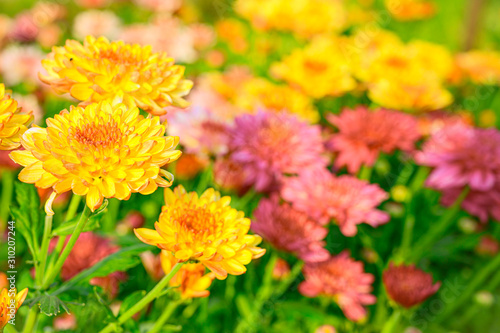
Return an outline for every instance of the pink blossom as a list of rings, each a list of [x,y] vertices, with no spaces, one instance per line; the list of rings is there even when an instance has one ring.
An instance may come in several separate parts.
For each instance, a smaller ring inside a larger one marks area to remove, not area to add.
[[[282,197],[293,204],[294,208],[308,214],[321,224],[326,224],[333,219],[334,223],[338,224],[342,233],[347,236],[354,236],[357,232],[357,224],[366,223],[376,227],[389,221],[389,214],[375,208],[388,198],[388,194],[376,184],[372,184],[349,175],[335,176],[325,169],[320,170],[306,170],[297,177],[288,178],[284,183],[282,191]]]
[[[471,190],[467,195],[461,204],[461,207],[470,214],[477,217],[481,222],[487,222],[490,217],[500,222],[500,182],[497,181],[492,189],[485,191],[477,191]],[[457,199],[462,191],[461,187],[460,188],[448,189],[443,192],[442,203],[446,206],[451,206]]]
[[[362,306],[374,304],[376,300],[375,296],[371,295],[372,287],[374,276],[364,272],[363,266],[362,262],[357,262],[350,258],[346,251],[336,256],[333,256],[326,261],[318,263],[310,263],[306,264],[303,270],[305,281],[299,285],[299,291],[304,295],[308,297],[326,296],[334,298],[348,319],[356,321],[361,320],[366,317],[366,309]]]
[[[83,41],[89,34],[95,37],[105,36],[109,39],[117,39],[121,32],[121,20],[116,14],[108,10],[98,11],[100,10],[89,10],[80,13],[75,17],[73,25],[73,36]]]
[[[329,252],[324,247],[326,243],[323,240],[328,233],[327,229],[319,225],[317,222],[310,219],[307,214],[294,210],[288,203],[280,204],[277,195],[270,199],[264,199],[260,201],[258,206],[254,213],[254,219],[252,222],[251,227],[254,232],[260,235],[277,249],[296,254],[301,259],[307,262],[316,262],[323,261],[329,258]]]
[[[411,151],[415,148],[415,143],[420,137],[416,119],[412,116],[400,112],[383,109],[371,110],[364,106],[359,106],[354,109],[346,109],[339,115],[330,115],[327,120],[338,128],[338,132],[332,135],[327,142],[327,149],[328,149],[338,154],[335,160],[335,166],[339,168],[346,166],[350,173],[357,173],[362,165],[373,166],[380,153],[391,153],[397,149],[405,151]]]
[[[481,191],[489,191],[495,186],[495,182],[500,179],[500,132],[496,129],[482,129],[470,127],[462,124],[456,124],[448,126],[437,132],[423,145],[423,150],[416,155],[417,163],[434,168],[425,184],[430,187],[440,190],[468,187],[472,190]]]
[[[280,188],[282,179],[285,174],[297,174],[309,169],[318,169],[324,167],[328,161],[321,155],[324,151],[322,141],[320,128],[301,121],[295,116],[284,112],[279,113],[263,111],[262,110],[253,115],[245,114],[235,118],[235,126],[231,129],[229,142],[231,153],[230,158],[235,162],[241,164],[246,173],[246,183],[255,186],[256,191],[264,192]]]
[[[38,47],[32,46],[19,46],[13,45],[8,47],[0,53],[0,69],[4,81],[9,87],[21,83],[26,83],[34,85],[40,85],[40,82],[38,78],[38,74],[42,69],[41,61],[45,58],[45,54]]]

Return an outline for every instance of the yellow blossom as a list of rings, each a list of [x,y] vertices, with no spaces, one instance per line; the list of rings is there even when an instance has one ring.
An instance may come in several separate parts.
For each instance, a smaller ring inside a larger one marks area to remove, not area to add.
[[[0,293],[0,332],[15,315],[17,311],[24,301],[28,293],[28,289],[27,288],[17,293],[16,289],[7,290],[7,288],[3,288]]]
[[[500,53],[493,51],[481,51],[475,50],[457,55],[456,59],[456,63],[462,76],[477,84],[487,84],[500,85]]]
[[[32,122],[34,118],[33,117],[32,112],[21,112],[21,108],[18,108],[18,103],[6,92],[4,84],[0,84],[0,150],[12,150],[17,148],[20,146],[21,136],[27,129],[27,128]]]
[[[210,286],[215,276],[214,272],[205,273],[206,269],[204,265],[200,263],[188,263],[183,265],[170,281],[169,284],[172,287],[178,287],[182,298],[196,298],[209,296],[210,292],[207,290]],[[177,260],[170,252],[163,250],[160,255],[162,268],[165,274],[169,273],[177,262]]]
[[[155,223],[155,230],[143,228],[135,229],[136,236],[142,241],[172,253],[177,262],[195,261],[202,264],[214,273],[218,279],[225,279],[228,274],[235,275],[240,275],[246,272],[246,267],[251,261],[264,255],[265,250],[256,246],[262,241],[260,236],[248,234],[250,227],[250,220],[244,217],[244,213],[230,207],[230,197],[221,197],[219,192],[209,189],[199,196],[194,192],[187,193],[181,185],[174,190],[165,189],[165,204],[160,215],[159,221]]]
[[[385,0],[385,4],[391,15],[397,19],[397,20],[404,21],[418,20],[428,18],[433,16],[436,11],[435,4],[432,2],[424,0]]]
[[[184,79],[184,66],[174,65],[174,60],[165,53],[153,53],[150,46],[130,45],[121,41],[109,42],[105,37],[95,38],[90,36],[85,39],[83,44],[74,40],[67,40],[64,47],[54,47],[48,58],[42,61],[43,67],[47,70],[47,75],[39,75],[41,80],[50,85],[58,93],[67,93],[86,104],[106,100],[124,103],[130,107],[136,106],[156,115],[166,114],[164,108],[169,106],[184,107],[188,106],[188,102],[182,98],[189,93],[193,82]]]
[[[287,56],[280,62],[273,65],[271,71],[275,76],[284,80],[294,87],[300,88],[306,94],[314,98],[322,98],[326,96],[340,96],[356,88],[356,82],[351,74],[351,69],[346,56],[342,51],[340,47],[342,43],[341,39],[325,37],[318,37],[303,49],[297,49]]]
[[[137,107],[129,108],[123,104],[113,105],[105,101],[84,107],[72,107],[70,111],[65,110],[53,118],[47,118],[47,128],[33,127],[23,135],[21,142],[25,150],[13,151],[10,156],[17,163],[25,167],[18,176],[21,181],[34,184],[39,188],[52,188],[53,192],[46,205],[47,214],[53,214],[51,204],[57,195],[71,190],[78,195],[86,195],[87,206],[93,211],[101,205],[104,198],[115,198],[126,201],[132,193],[150,194],[159,187],[169,187],[174,177],[161,167],[179,158],[181,152],[174,149],[178,143],[178,137],[164,136],[166,128],[156,116],[142,117]]]

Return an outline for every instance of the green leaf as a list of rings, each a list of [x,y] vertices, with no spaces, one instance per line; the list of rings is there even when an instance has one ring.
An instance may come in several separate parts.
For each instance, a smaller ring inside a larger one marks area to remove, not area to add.
[[[47,295],[49,294],[41,296],[40,303],[40,308],[41,312],[48,316],[54,316],[60,313],[62,308],[65,312],[69,314],[69,310],[65,303],[57,297],[53,295]]]
[[[125,271],[139,264],[140,260],[139,254],[149,249],[152,246],[145,244],[139,244],[124,248],[117,252],[105,258],[90,268],[81,272],[61,285],[58,289],[50,294],[56,295],[75,286],[80,283],[87,283],[91,278],[106,276],[117,271]]]
[[[71,235],[74,231],[78,223],[80,216],[76,216],[70,220],[63,223],[53,230],[52,237],[59,236],[64,236]],[[87,222],[83,230],[83,232],[91,231],[96,229],[100,226],[99,222],[103,214],[106,210],[108,204],[108,200],[105,200],[101,206],[97,211],[93,213]]]
[[[35,188],[33,185],[17,182],[15,184],[16,201],[18,205],[11,207],[11,212],[12,216],[16,222],[16,227],[23,236],[28,242],[32,242],[32,231],[34,228],[36,235],[39,226],[40,218],[40,200]]]
[[[120,315],[124,313],[134,306],[137,303],[146,295],[146,291],[142,290],[133,293],[128,296],[127,297],[123,302],[120,308],[119,313]]]

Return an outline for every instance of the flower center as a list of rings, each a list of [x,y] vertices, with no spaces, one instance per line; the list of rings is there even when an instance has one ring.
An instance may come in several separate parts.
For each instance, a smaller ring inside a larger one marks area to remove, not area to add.
[[[107,59],[112,63],[117,65],[121,64],[126,65],[136,65],[142,62],[142,60],[138,59],[138,55],[130,50],[124,48],[113,50],[111,49],[101,50],[96,54],[96,58],[101,59]]]
[[[179,224],[192,234],[201,235],[201,234],[210,235],[215,235],[217,231],[220,224],[218,220],[210,210],[201,206],[196,208],[189,208],[184,210],[177,220]]]
[[[85,124],[79,128],[75,128],[74,137],[77,141],[83,145],[98,148],[112,147],[121,141],[123,134],[118,125],[114,120],[112,120],[104,124],[97,124],[93,123],[89,124]]]

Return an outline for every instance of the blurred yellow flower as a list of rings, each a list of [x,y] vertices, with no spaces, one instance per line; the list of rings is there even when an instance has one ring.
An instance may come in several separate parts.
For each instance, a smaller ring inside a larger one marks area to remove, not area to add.
[[[238,0],[235,5],[235,9],[237,13],[251,21],[252,25],[257,28],[262,30],[273,29],[293,32],[302,37],[310,37],[319,34],[336,32],[340,31],[345,27],[347,20],[347,13],[341,0],[268,0],[264,1],[260,0]]]
[[[4,84],[0,84],[0,150],[12,150],[18,148],[20,145],[22,134],[26,131],[28,126],[32,123],[34,118],[31,112],[21,112],[21,108],[19,108],[16,100],[12,99],[10,95],[6,92]]]
[[[181,152],[174,149],[178,143],[178,137],[164,136],[166,128],[160,121],[159,117],[150,116],[146,118],[140,115],[138,108],[128,108],[124,104],[112,105],[108,102],[101,102],[84,107],[72,107],[70,111],[65,110],[53,118],[47,118],[47,128],[33,127],[24,134],[21,141],[22,145],[26,150],[18,150],[11,153],[11,158],[17,163],[26,167],[19,173],[19,180],[28,183],[33,183],[39,188],[52,188],[53,192],[46,205],[47,214],[53,214],[51,205],[57,195],[71,190],[78,195],[86,195],[87,206],[93,211],[101,205],[104,198],[115,198],[126,201],[132,193],[151,194],[159,187],[170,187],[174,177],[161,167],[179,158]]]
[[[303,92],[312,97],[318,99],[327,96],[340,96],[356,88],[357,83],[352,76],[348,58],[343,52],[340,46],[344,43],[340,38],[328,37],[317,37],[310,44],[303,49],[294,50],[291,54],[285,57],[281,62],[274,64],[271,68],[271,73],[275,76],[288,82],[291,86],[300,88]]]
[[[85,39],[83,45],[75,40],[67,40],[65,47],[54,47],[48,58],[42,61],[43,67],[47,70],[47,75],[39,75],[41,80],[50,85],[58,93],[67,93],[86,104],[106,100],[125,103],[129,107],[137,106],[155,115],[161,115],[167,112],[163,109],[169,106],[184,107],[188,106],[188,102],[182,98],[189,93],[193,82],[183,79],[185,67],[174,64],[174,60],[165,53],[153,53],[150,46],[143,47],[137,44],[132,45],[126,44],[121,41],[109,42],[105,37],[95,38],[90,36]]]
[[[483,51],[475,50],[456,55],[456,63],[461,75],[462,76],[476,84],[487,84],[500,85],[500,52],[490,51]]]
[[[436,11],[436,7],[434,3],[429,1],[423,0],[385,0],[386,7],[392,16],[401,21],[405,21],[418,20],[428,18],[433,16]]]
[[[181,185],[174,190],[165,189],[165,205],[162,209],[159,219],[155,224],[155,230],[140,228],[134,230],[138,238],[145,243],[157,246],[162,249],[172,253],[178,262],[194,261],[202,264],[214,273],[218,279],[225,279],[228,274],[235,275],[240,275],[246,272],[245,265],[265,254],[265,250],[256,246],[262,241],[260,236],[248,234],[250,227],[250,220],[244,217],[244,213],[230,207],[230,197],[221,197],[219,192],[209,189],[199,196],[194,192],[187,193]]]
[[[170,287],[176,287],[179,289],[182,298],[197,298],[209,296],[210,292],[207,290],[210,286],[216,275],[212,272],[206,273],[206,269],[204,265],[200,263],[185,263],[169,282]],[[162,250],[160,255],[162,268],[165,274],[169,273],[177,262],[177,260],[169,251]]]
[[[255,111],[260,108],[279,112],[284,110],[296,115],[301,119],[313,123],[318,122],[320,117],[310,98],[301,92],[286,85],[278,85],[262,78],[253,78],[244,83],[235,101],[236,106],[249,111]]]
[[[11,289],[3,288],[0,293],[0,331],[3,331],[3,329],[7,324],[15,315],[17,311],[24,301],[27,296],[28,292],[28,288],[24,289],[18,293],[17,293],[16,289]]]

